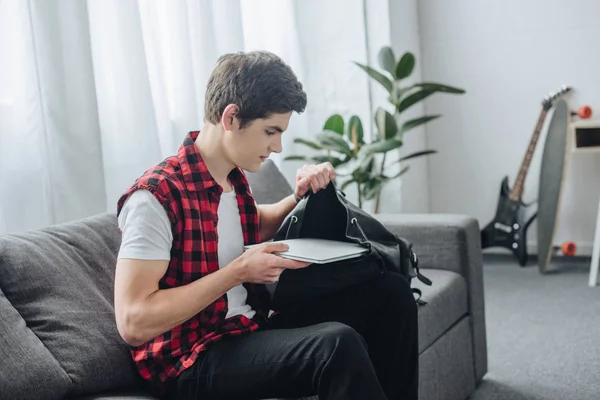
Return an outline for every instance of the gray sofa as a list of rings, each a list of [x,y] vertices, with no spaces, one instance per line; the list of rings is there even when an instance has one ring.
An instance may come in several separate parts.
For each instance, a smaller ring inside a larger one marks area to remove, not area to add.
[[[25,233],[0,235],[0,400],[71,399],[152,399],[133,367],[126,344],[119,337],[114,320],[113,297],[114,270],[120,237],[113,212]],[[482,275],[482,263],[477,222],[473,218],[451,215],[395,215],[377,215],[391,229],[413,242],[425,274],[434,282],[432,287],[421,287],[426,305],[419,308],[420,366],[420,397],[424,400],[463,400],[470,396],[487,370],[487,357]],[[290,186],[272,163],[267,162],[259,173],[248,175],[257,203],[271,203],[291,193]]]

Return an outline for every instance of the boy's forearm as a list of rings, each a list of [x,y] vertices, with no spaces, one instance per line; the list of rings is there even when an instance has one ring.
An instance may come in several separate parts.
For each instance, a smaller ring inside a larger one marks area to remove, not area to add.
[[[277,203],[271,204],[259,205],[259,221],[260,241],[262,242],[267,241],[272,239],[286,217],[294,208],[297,204],[294,195],[290,195]]]

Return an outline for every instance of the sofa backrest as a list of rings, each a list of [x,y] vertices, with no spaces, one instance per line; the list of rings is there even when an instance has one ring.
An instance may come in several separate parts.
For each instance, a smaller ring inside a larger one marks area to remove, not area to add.
[[[26,233],[0,235],[0,349],[2,366],[0,376],[1,398],[54,399],[99,392],[109,389],[137,385],[139,380],[126,345],[120,338],[115,323],[113,299],[114,271],[120,238],[115,214],[104,214],[81,220]]]
[[[271,204],[277,202],[287,196],[292,194],[293,190],[283,175],[273,161],[268,158],[262,165],[260,171],[253,173],[247,172],[246,175],[254,197],[258,204]]]

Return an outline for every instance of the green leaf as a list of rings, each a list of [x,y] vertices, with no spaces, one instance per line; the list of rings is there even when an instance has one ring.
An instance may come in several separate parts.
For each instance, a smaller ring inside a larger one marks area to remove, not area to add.
[[[291,155],[284,158],[284,161],[306,161],[313,162],[313,160],[312,158],[307,156]]]
[[[402,79],[406,78],[411,75],[415,66],[415,58],[413,54],[407,51],[401,58],[398,62],[395,69],[395,75],[396,79]]]
[[[391,47],[385,46],[379,51],[378,58],[379,63],[380,67],[390,73],[395,78],[395,56],[393,51]]]
[[[360,164],[357,169],[366,174],[371,175],[374,167],[375,165],[375,157],[373,153],[372,154],[368,154],[360,163]]]
[[[465,90],[458,88],[445,85],[431,82],[424,82],[413,85],[413,87],[419,87],[423,89],[432,90],[437,92],[441,92],[457,94],[464,94]]]
[[[374,199],[381,188],[386,181],[380,176],[379,177],[375,177],[364,183],[363,190],[363,195],[365,200],[370,200]]]
[[[423,89],[418,91],[411,94],[403,99],[400,103],[397,108],[397,112],[400,113],[402,112],[411,106],[421,101],[435,92],[435,90],[427,89]]]
[[[335,114],[328,118],[328,119],[325,124],[323,129],[325,130],[332,131],[339,134],[339,135],[343,135],[344,131],[344,121],[342,117],[338,114]]]
[[[400,130],[400,132],[405,132],[418,126],[426,123],[437,118],[441,117],[441,115],[432,115],[430,116],[425,116],[409,120],[405,122],[402,126]]]
[[[324,155],[316,155],[311,157],[307,156],[296,155],[292,155],[284,158],[285,161],[305,161],[311,163],[319,163],[330,162],[334,168],[335,168],[347,162],[347,158],[343,160],[337,157]]]
[[[353,143],[355,149],[359,148],[361,144],[364,144],[363,137],[363,128],[362,123],[359,117],[354,115],[349,120],[348,125],[347,136],[350,142]],[[354,135],[356,135],[356,142],[354,136]]]
[[[423,83],[419,83],[411,86],[411,90],[416,88],[421,89],[414,92],[402,100],[397,107],[397,112],[400,113],[414,104],[424,99],[430,95],[437,92],[441,92],[455,94],[462,94],[466,92],[462,89],[436,83],[425,82]]]
[[[365,159],[361,164],[356,167],[352,173],[352,177],[354,181],[359,183],[363,183],[371,179],[372,173],[375,165],[374,161],[374,157],[370,156]]]
[[[401,139],[397,138],[393,138],[388,140],[374,142],[364,146],[361,150],[365,154],[384,153],[397,148],[401,147],[403,143]]]
[[[316,138],[317,142],[324,148],[348,155],[352,155],[352,152],[348,144],[343,137],[334,132],[326,131],[327,132],[317,133]]]
[[[438,152],[435,150],[423,150],[425,151],[420,151],[404,156],[390,164],[386,167],[386,168],[401,162],[411,159],[415,158],[432,154],[436,154]]]
[[[380,138],[388,139],[394,137],[398,131],[395,119],[390,113],[382,108],[378,108],[376,112],[375,119],[376,125],[380,134]]]
[[[314,149],[318,150],[322,150],[324,148],[317,143],[313,141],[305,139],[300,138],[296,138],[295,140],[294,138],[294,143],[302,144]]]
[[[369,175],[363,171],[357,169],[357,170],[354,171],[352,175],[352,179],[356,182],[360,184],[365,182],[365,181],[369,179]]]
[[[387,179],[389,180],[394,179],[399,177],[404,174],[408,171],[410,167],[408,166],[406,166],[403,168],[396,174],[390,178]]]
[[[337,166],[335,170],[336,176],[350,176],[352,173],[352,168],[354,167],[355,163],[351,162],[356,159],[356,155],[352,153],[352,156],[348,155],[347,155],[341,160],[342,162]]]
[[[419,157],[432,154],[436,154],[438,152],[435,150],[423,150],[425,151],[421,151],[409,154],[409,155],[402,157],[398,160],[400,162],[405,161],[410,159]]]
[[[414,88],[410,87],[400,88],[396,85],[395,84],[392,93],[388,97],[388,101],[394,105],[396,109],[405,93],[413,89]]]
[[[378,82],[391,94],[393,88],[393,84],[391,80],[387,77],[374,69],[368,66],[360,64],[361,63],[354,63],[366,72],[374,79]]]
[[[336,157],[323,155],[324,156],[313,156],[312,159],[317,163],[319,163],[330,162],[334,168],[344,163],[345,162],[341,159]]]

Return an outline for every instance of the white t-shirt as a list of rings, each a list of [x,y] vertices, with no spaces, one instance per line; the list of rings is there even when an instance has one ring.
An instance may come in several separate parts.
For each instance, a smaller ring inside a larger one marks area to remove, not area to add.
[[[170,253],[173,239],[170,221],[166,212],[158,200],[148,190],[137,190],[126,201],[119,215],[118,221],[122,234],[122,240],[118,258],[127,258],[147,260],[170,260]],[[218,250],[219,268],[223,267],[242,254],[244,245],[242,228],[235,191],[222,192],[218,210]],[[228,309],[227,318],[237,315],[243,315],[250,319],[255,315],[255,311],[246,303],[247,291],[241,284],[227,291]]]

